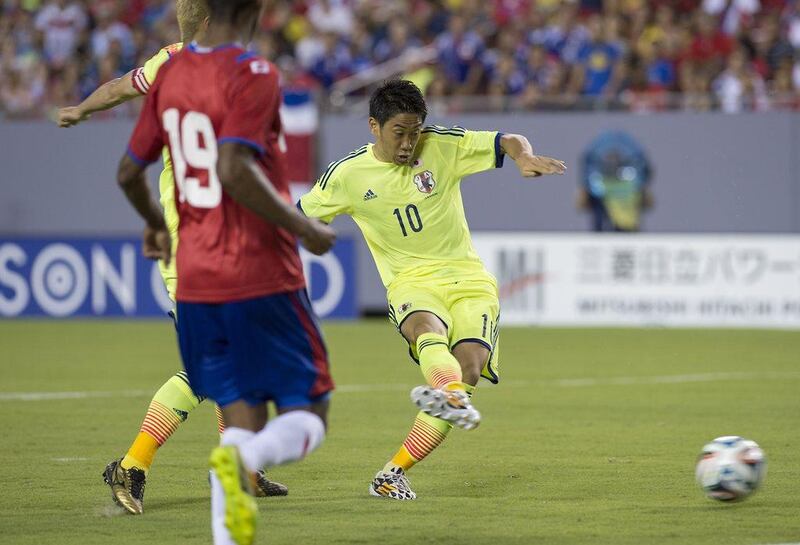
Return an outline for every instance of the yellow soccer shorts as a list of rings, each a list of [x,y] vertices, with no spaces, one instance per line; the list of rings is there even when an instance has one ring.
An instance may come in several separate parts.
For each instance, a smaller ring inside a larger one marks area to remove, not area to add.
[[[403,280],[393,283],[387,293],[390,320],[399,332],[404,320],[414,313],[422,311],[434,314],[443,322],[447,329],[450,349],[462,342],[476,342],[484,345],[491,352],[481,376],[495,385],[499,382],[499,302],[497,286],[492,280],[474,279],[455,282],[437,282],[413,280]],[[419,363],[416,348],[409,343],[409,353],[414,362]]]
[[[158,264],[161,275],[168,292],[169,297],[174,303],[176,300],[177,279],[176,262],[176,254],[178,241],[177,236],[177,232],[171,232],[172,243],[170,264],[166,266],[163,260],[159,260]]]

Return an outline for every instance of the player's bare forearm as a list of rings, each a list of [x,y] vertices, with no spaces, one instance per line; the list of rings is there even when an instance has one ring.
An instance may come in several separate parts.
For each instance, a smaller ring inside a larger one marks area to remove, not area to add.
[[[254,212],[264,219],[284,228],[297,236],[304,247],[315,255],[321,255],[330,250],[336,239],[335,231],[317,220],[308,218],[295,207],[286,202],[275,189],[255,161],[252,149],[244,145],[233,143],[225,143],[220,146],[218,165],[218,176],[225,191],[236,201]]]
[[[143,235],[142,253],[146,258],[163,260],[168,266],[172,258],[171,241],[171,236],[165,222],[161,208],[154,198],[147,183],[144,167],[135,162],[125,154],[120,163],[118,171],[118,183],[129,201],[146,223]]]
[[[527,138],[524,136],[516,134],[503,134],[500,142],[503,152],[516,162],[521,155],[525,153],[533,156],[533,151],[532,146]]]
[[[117,179],[119,185],[129,201],[149,227],[156,229],[166,228],[162,210],[160,206],[153,196],[147,183],[145,168],[132,160],[129,156],[125,155],[120,162]]]
[[[515,162],[523,177],[535,177],[550,174],[563,174],[566,169],[565,163],[560,160],[548,157],[536,155],[533,152],[532,146],[526,137],[518,134],[504,134],[501,138],[500,144],[503,152],[507,155]]]
[[[222,185],[226,192],[236,201],[251,210],[264,219],[286,229],[296,235],[302,236],[306,230],[308,220],[296,208],[285,201],[276,190],[258,166],[253,156],[252,149],[244,145],[233,143],[225,143],[220,146],[218,166],[218,174]]]
[[[141,95],[132,85],[132,74],[128,72],[125,76],[109,81],[102,85],[77,106],[63,108],[58,111],[58,123],[60,127],[68,127],[73,126],[87,119],[95,112],[107,110]]]

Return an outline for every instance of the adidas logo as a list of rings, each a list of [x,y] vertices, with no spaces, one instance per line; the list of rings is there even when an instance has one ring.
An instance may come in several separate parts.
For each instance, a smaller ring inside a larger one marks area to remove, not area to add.
[[[376,193],[374,193],[372,189],[370,189],[365,193],[364,197],[364,201],[366,201],[377,198],[378,197]]]

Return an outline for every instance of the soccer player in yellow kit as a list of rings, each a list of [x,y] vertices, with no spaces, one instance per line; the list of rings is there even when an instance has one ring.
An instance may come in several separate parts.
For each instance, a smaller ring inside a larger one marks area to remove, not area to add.
[[[460,182],[464,177],[501,166],[506,155],[513,159],[524,177],[564,173],[564,162],[535,154],[525,136],[433,126],[422,127],[428,111],[421,93],[411,81],[394,80],[384,83],[370,98],[369,126],[376,143],[365,145],[330,165],[310,191],[297,204],[306,215],[329,222],[340,213],[350,215],[362,231],[387,291],[390,319],[408,343],[411,356],[419,365],[428,385],[414,388],[410,395],[420,410],[403,445],[372,481],[369,490],[372,495],[401,500],[416,499],[405,473],[442,443],[454,425],[468,430],[476,427],[481,418],[470,398],[480,377],[498,383],[498,336],[499,304],[496,280],[484,267],[472,245],[460,191]]]
[[[103,474],[104,481],[111,487],[113,499],[131,514],[141,514],[143,510],[143,499],[146,477],[157,451],[169,438],[203,400],[195,395],[191,389],[185,371],[179,371],[156,392],[150,403],[139,432],[125,456],[108,464]],[[57,121],[60,127],[71,127],[89,118],[93,113],[109,109],[130,100],[147,94],[161,66],[182,49],[184,43],[197,39],[204,32],[208,22],[208,10],[204,0],[176,0],[176,12],[183,41],[163,48],[141,67],[133,70],[123,77],[107,82],[96,90],[79,105],[60,109]],[[163,152],[164,168],[159,179],[160,200],[172,239],[173,258],[168,266],[159,261],[159,267],[170,297],[174,302],[177,282],[175,251],[177,247],[178,215],[174,200],[174,179],[169,151],[166,147]],[[257,479],[256,496],[282,496],[289,492],[283,484],[268,480],[261,472]],[[217,413],[220,434],[225,427],[218,406]]]

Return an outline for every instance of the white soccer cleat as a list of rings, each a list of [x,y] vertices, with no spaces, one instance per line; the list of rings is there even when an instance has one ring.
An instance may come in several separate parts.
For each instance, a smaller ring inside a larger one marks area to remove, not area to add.
[[[412,500],[416,499],[416,494],[411,490],[409,482],[403,469],[399,467],[395,467],[388,471],[379,471],[373,480],[370,485],[369,492],[372,496],[381,497],[398,500]]]
[[[455,426],[467,430],[475,429],[479,424],[482,416],[472,405],[469,396],[462,390],[448,390],[438,389],[428,386],[418,386],[411,390],[411,400],[424,412],[429,415],[449,422]]]

